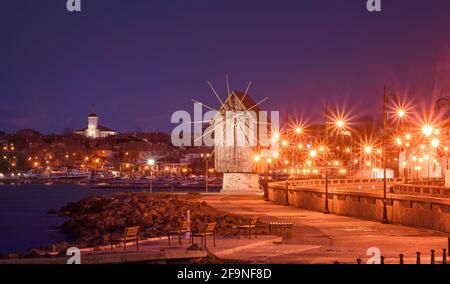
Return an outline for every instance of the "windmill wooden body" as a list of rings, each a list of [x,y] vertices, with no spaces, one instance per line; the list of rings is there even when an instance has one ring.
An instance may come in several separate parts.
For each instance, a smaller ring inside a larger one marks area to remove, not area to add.
[[[254,192],[259,191],[259,177],[255,170],[255,166],[253,158],[258,152],[258,144],[259,114],[260,109],[250,97],[246,93],[236,92],[231,92],[219,110],[217,115],[213,122],[219,126],[214,133],[215,137],[215,145],[214,149],[215,165],[216,171],[224,174],[222,192]]]

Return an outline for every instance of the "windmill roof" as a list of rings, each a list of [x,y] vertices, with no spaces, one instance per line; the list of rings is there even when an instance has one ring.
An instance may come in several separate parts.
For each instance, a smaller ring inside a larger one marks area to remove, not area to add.
[[[232,108],[237,105],[241,108],[245,108],[240,110],[243,111],[251,109],[251,111],[259,112],[261,109],[260,107],[256,105],[255,101],[252,99],[248,93],[241,92],[237,91],[233,91],[228,97],[223,104],[220,109],[220,111],[233,109]]]

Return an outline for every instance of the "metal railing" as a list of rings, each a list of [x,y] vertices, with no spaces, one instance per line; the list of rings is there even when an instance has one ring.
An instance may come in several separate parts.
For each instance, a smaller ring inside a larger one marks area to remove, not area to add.
[[[310,186],[320,186],[325,185],[325,179],[310,179],[308,180],[288,180],[272,182],[269,182],[269,187],[281,187],[285,188],[287,184],[289,187]],[[371,178],[355,178],[353,179],[332,179],[328,180],[328,185],[334,186],[345,185],[383,184],[383,179]],[[414,184],[405,184],[406,180],[401,178],[391,178],[386,180],[390,184],[410,186],[416,186],[424,188],[431,188],[450,189],[440,186],[433,185],[440,181],[440,179],[436,179],[432,180],[434,184],[430,186],[426,185],[426,180],[422,180],[423,183],[412,185]]]
[[[421,185],[401,184],[397,183],[393,185],[393,193],[399,194],[403,194],[423,196],[437,197],[450,198],[450,188],[448,187],[437,186],[427,185]]]
[[[304,186],[320,186],[325,185],[325,179],[312,179],[310,180],[296,180],[282,181],[269,183],[269,187],[280,187],[278,186],[286,187],[286,181],[289,187]],[[374,184],[383,183],[383,179],[365,178],[358,178],[354,179],[332,179],[328,180],[328,184],[333,186],[334,185],[347,185],[370,184]],[[404,181],[403,179],[396,178],[394,179],[388,179],[388,183],[400,183]]]

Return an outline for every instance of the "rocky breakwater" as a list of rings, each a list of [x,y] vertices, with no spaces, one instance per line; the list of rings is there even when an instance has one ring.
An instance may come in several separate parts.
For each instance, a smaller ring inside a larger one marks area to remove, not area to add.
[[[97,245],[103,243],[107,243],[110,233],[122,233],[125,227],[134,226],[141,226],[141,238],[149,238],[167,236],[168,232],[177,230],[186,217],[189,209],[190,217],[193,222],[193,231],[200,231],[207,222],[218,222],[217,234],[231,234],[235,233],[233,226],[249,223],[250,218],[235,215],[219,211],[204,202],[199,202],[195,195],[182,195],[135,193],[121,193],[110,195],[89,197],[75,203],[69,203],[60,210],[59,215],[70,218],[61,226],[66,234],[80,247]]]
[[[67,234],[69,241],[45,246],[18,253],[0,254],[0,259],[29,258],[46,258],[60,256],[66,256],[66,250],[70,247],[86,248],[109,244],[110,233],[122,234],[126,227],[135,226],[141,226],[141,239],[167,236],[167,233],[178,229],[182,222],[186,220],[188,210],[193,224],[193,231],[200,231],[207,222],[218,222],[217,234],[222,235],[235,234],[234,226],[250,223],[250,218],[231,214],[219,211],[205,203],[198,201],[199,194],[178,195],[170,194],[128,193],[118,193],[116,194],[88,197],[78,202],[69,203],[59,210],[59,215],[68,219],[62,224],[63,231]],[[54,210],[50,210],[48,214],[55,214]],[[258,232],[264,234],[264,230]],[[264,224],[260,225],[265,228]]]

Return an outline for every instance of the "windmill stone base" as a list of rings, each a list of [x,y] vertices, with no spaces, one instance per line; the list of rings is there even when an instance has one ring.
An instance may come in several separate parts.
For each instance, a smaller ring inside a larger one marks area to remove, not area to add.
[[[250,192],[257,193],[261,191],[259,184],[259,175],[252,173],[224,173],[223,180],[223,186],[221,192],[226,193],[252,193]]]

